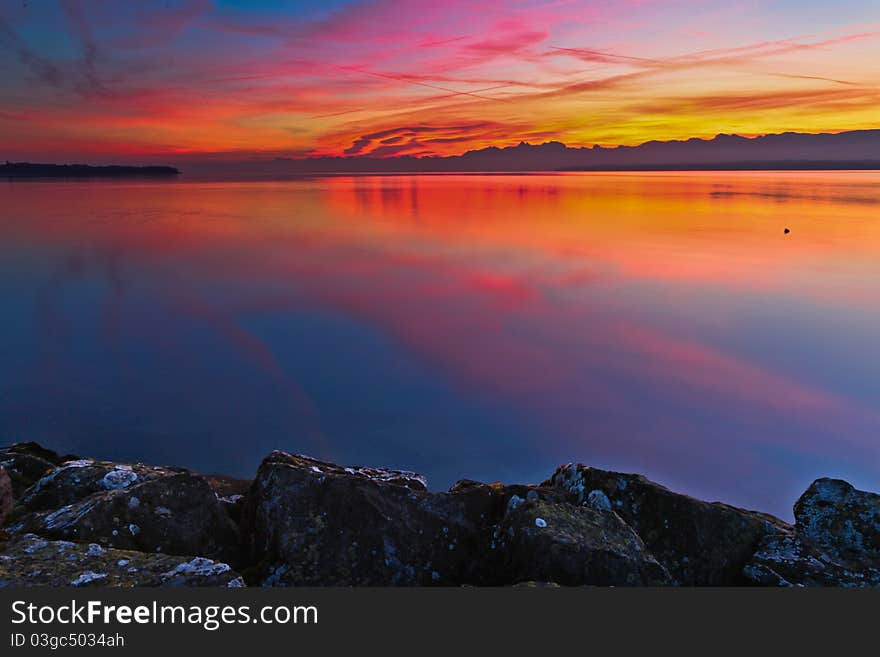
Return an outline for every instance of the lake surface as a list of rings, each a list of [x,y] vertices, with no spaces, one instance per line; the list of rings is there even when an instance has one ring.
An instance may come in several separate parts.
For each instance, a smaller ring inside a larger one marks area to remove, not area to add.
[[[644,474],[674,489],[790,517],[793,500],[817,476],[838,476],[868,490],[880,487],[880,172],[710,172],[332,177],[278,181],[214,181],[0,182],[0,443],[32,439],[61,451],[97,457],[183,465],[206,471],[250,477],[264,455],[277,448],[350,464],[398,467],[424,472],[435,490],[462,478],[537,483],[566,461]]]

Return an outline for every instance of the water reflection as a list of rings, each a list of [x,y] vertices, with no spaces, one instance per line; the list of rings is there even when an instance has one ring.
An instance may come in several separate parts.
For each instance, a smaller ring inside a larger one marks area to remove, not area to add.
[[[538,481],[560,462],[576,460],[610,468],[641,471],[677,489],[788,515],[790,503],[815,475],[838,475],[871,489],[880,486],[878,351],[874,345],[880,322],[876,301],[880,279],[879,174],[863,173],[733,173],[352,177],[266,182],[4,183],[0,228],[0,287],[4,322],[0,330],[0,432],[5,438],[42,440],[61,449],[101,456],[187,464],[202,469],[248,475],[264,453],[276,447],[352,463],[392,465],[422,470],[438,488],[460,477]]]

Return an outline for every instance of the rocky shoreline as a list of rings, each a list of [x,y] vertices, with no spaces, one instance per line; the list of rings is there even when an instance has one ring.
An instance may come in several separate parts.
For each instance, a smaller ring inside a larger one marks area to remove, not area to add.
[[[107,462],[60,455],[34,443],[18,443],[0,450],[0,586],[507,586],[536,582],[572,586],[880,586],[880,495],[857,490],[841,479],[817,479],[794,504],[794,526],[770,515],[677,494],[641,476],[567,464],[539,485],[486,484],[463,479],[446,492],[429,492],[424,478],[414,473],[379,468],[347,467],[277,451],[264,458],[252,482],[205,475],[181,468]]]

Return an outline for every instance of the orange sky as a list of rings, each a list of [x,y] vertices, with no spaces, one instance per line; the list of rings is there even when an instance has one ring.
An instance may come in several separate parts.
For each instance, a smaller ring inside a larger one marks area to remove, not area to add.
[[[42,3],[4,3],[0,11],[0,158],[94,161],[213,158],[236,159],[325,154],[454,154],[483,146],[558,140],[573,145],[640,143],[647,140],[713,136],[718,133],[821,132],[880,127],[880,6],[873,0],[740,2],[697,0],[426,2],[419,0],[260,2],[190,0],[155,3],[68,0]]]

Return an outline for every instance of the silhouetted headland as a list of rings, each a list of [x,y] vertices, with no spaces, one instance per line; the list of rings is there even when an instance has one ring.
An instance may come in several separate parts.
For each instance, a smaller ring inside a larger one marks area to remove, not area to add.
[[[751,170],[880,169],[880,129],[816,134],[790,132],[752,137],[722,134],[710,139],[693,138],[685,140],[651,141],[635,146],[599,146],[572,147],[556,141],[535,145],[524,142],[508,147],[489,147],[453,156],[429,156],[401,155],[390,157],[376,157],[369,154],[296,158],[277,158],[271,165],[279,173],[338,173],[545,171],[576,170],[610,171],[647,170]]]
[[[117,165],[97,166],[78,164],[66,164],[16,163],[7,162],[0,166],[0,177],[15,178],[40,178],[44,177],[59,178],[108,177],[150,177],[179,175],[180,171],[176,167],[166,166],[131,166]]]

